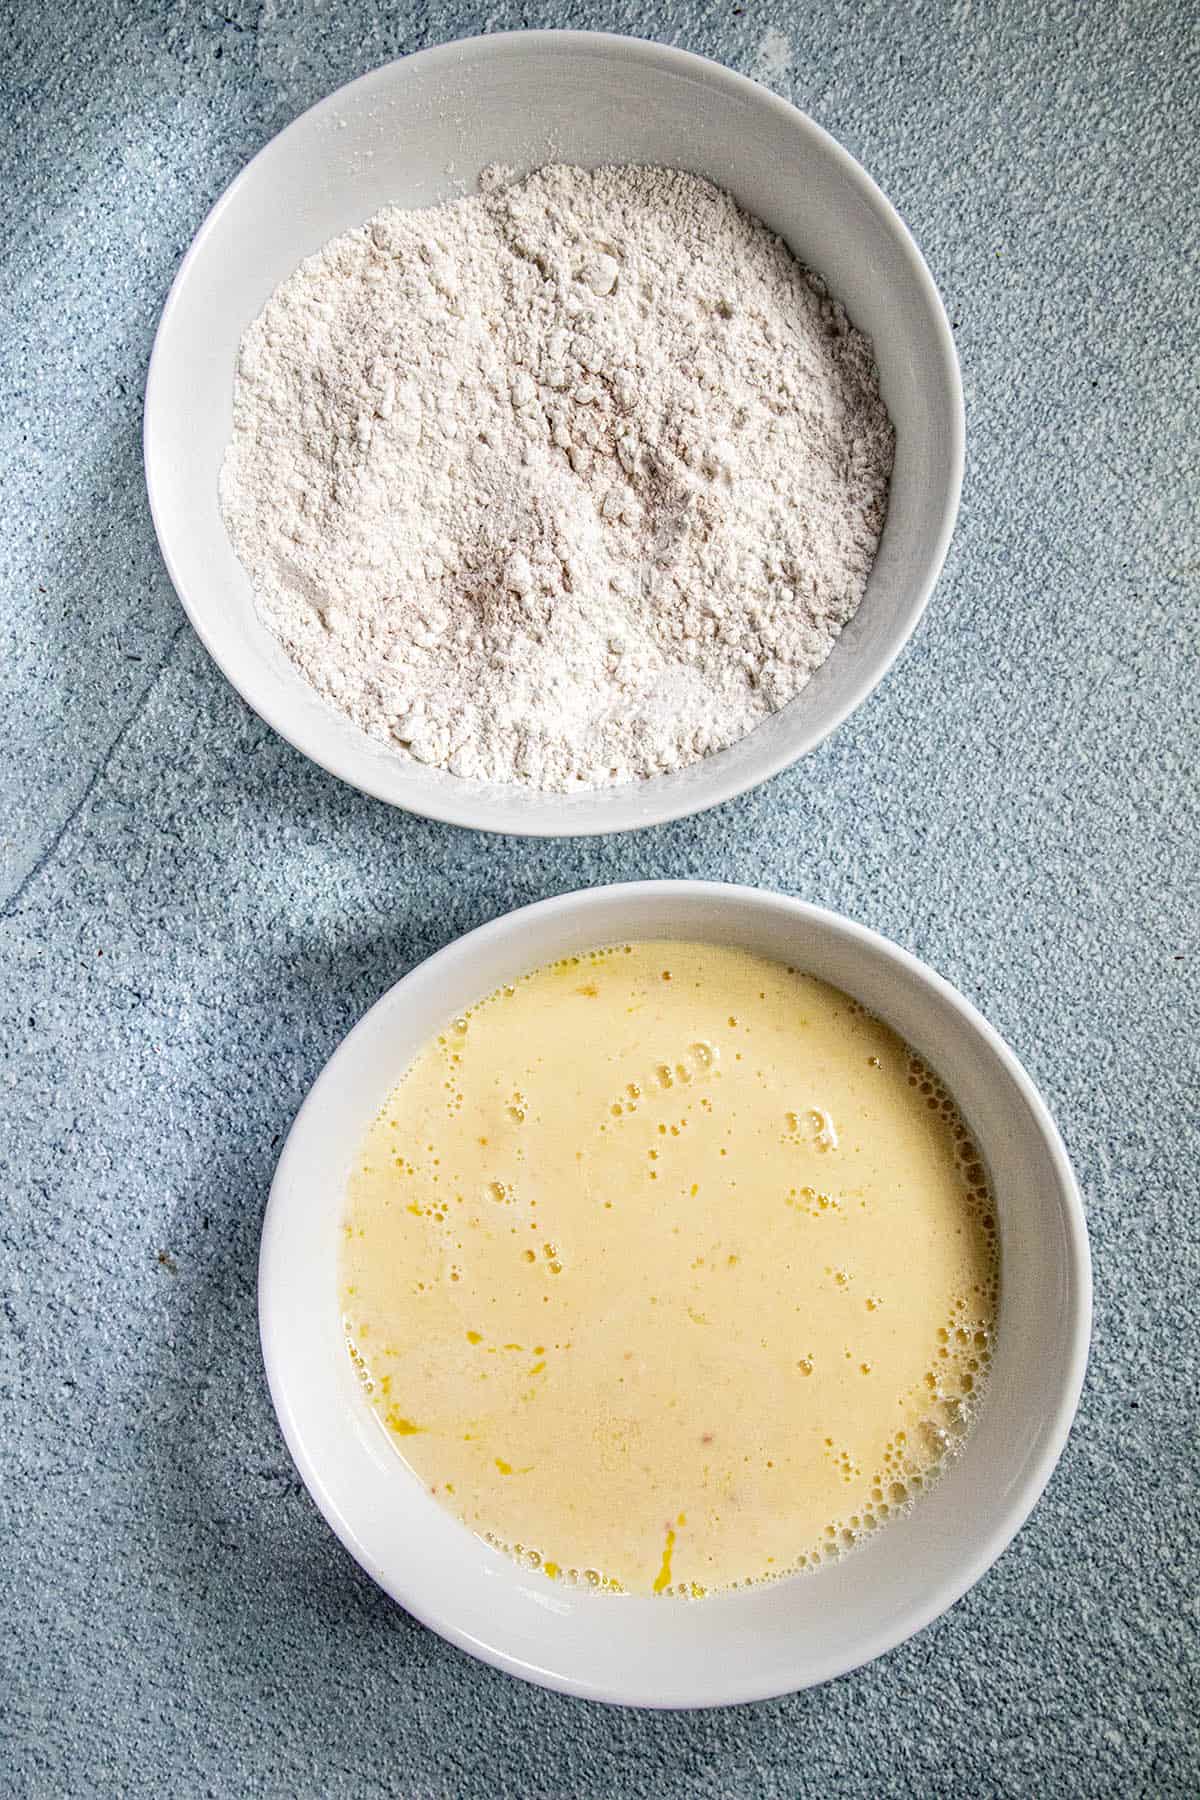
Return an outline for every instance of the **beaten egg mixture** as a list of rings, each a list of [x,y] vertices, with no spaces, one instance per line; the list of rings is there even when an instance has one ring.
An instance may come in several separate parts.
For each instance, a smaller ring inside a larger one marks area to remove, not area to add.
[[[380,1422],[415,1475],[470,1528],[549,1578],[609,1590],[693,1597],[810,1568],[839,1554],[914,1501],[967,1431],[991,1358],[998,1288],[997,1230],[984,1167],[949,1094],[904,1042],[846,995],[804,973],[734,948],[659,941],[606,947],[538,969],[454,1019],[417,1057],[370,1128],[349,1177],[340,1279],[348,1350]]]

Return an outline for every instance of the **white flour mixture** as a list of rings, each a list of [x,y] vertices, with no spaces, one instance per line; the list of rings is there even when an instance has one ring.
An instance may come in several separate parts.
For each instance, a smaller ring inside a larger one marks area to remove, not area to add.
[[[868,342],[776,236],[701,178],[662,168],[550,166],[517,183],[493,170],[477,195],[426,211],[386,210],[307,260],[277,291],[242,343],[222,497],[228,528],[268,624],[311,684],[366,732],[460,775],[554,790],[621,782],[675,769],[735,741],[800,691],[860,602],[884,520],[895,443]]]

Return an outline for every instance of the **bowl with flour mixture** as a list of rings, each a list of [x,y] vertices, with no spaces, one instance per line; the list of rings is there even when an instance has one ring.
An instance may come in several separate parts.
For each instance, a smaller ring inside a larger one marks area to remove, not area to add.
[[[366,791],[418,813],[473,827],[533,834],[597,833],[648,825],[714,805],[764,780],[820,742],[879,681],[914,627],[940,568],[957,503],[962,453],[961,397],[951,336],[934,286],[903,224],[857,164],[803,115],[747,79],[676,50],[597,34],[523,33],[441,46],[374,72],[312,109],[265,149],[218,203],[182,266],[160,324],[146,396],[146,472],[159,539],[174,582],[203,641],[249,704],[315,761]]]

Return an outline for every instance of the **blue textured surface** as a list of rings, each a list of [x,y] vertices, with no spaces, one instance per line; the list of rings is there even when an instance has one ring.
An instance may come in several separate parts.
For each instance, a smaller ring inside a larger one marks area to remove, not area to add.
[[[16,3],[0,51],[5,217],[0,368],[3,815],[0,1424],[0,1790],[17,1794],[532,1796],[1185,1794],[1196,1792],[1197,1366],[1194,713],[1198,616],[1196,298],[1200,40],[1188,5],[885,3],[449,8],[283,0]],[[841,908],[921,953],[975,999],[1015,1046],[1056,1110],[1085,1187],[1097,1264],[1096,1343],[1077,1429],[1042,1504],[998,1567],[946,1619],[877,1665],[819,1691],[740,1711],[658,1717],[608,1711],[537,1692],[473,1664],[388,1604],[337,1545],[298,1486],[270,1413],[257,1354],[253,1280],[260,1218],[278,1144],[307,1085],[349,1024],[392,980],[450,937],[516,903],[591,881],[688,872],[768,884]],[[769,79],[856,152],[907,217],[946,294],[962,354],[968,412],[969,482],[948,569],[917,639],[881,689],[826,747],[768,788],[701,820],[611,842],[486,840],[391,813],[309,766],[245,710],[184,626],[155,549],[139,469],[140,400],[152,330],[176,263],[211,202],[247,157],[299,110],[344,80],[398,53],[476,30],[551,23],[602,26],[673,41]]]

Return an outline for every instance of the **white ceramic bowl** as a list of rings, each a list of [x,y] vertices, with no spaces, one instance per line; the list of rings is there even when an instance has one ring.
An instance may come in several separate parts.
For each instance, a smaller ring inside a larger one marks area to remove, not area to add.
[[[454,42],[377,69],[305,113],[252,160],[211,211],[180,268],[159,327],[145,397],[145,461],[152,511],[167,568],[197,632],[230,681],[263,718],[315,761],[368,793],[431,818],[510,833],[583,835],[646,826],[707,808],[764,780],[822,741],[876,685],[910,636],[940,570],[957,510],[963,447],[961,387],[951,334],[931,276],[898,215],[854,159],[800,112],[744,77],[687,53],[643,41],[591,33],[528,32]],[[731,748],[677,774],[589,794],[545,795],[471,782],[428,768],[370,739],[317,698],[258,619],[249,582],[225,533],[218,506],[218,473],[231,429],[235,358],[240,337],[276,287],[303,258],[389,202],[411,207],[438,203],[471,187],[483,166],[498,162],[524,170],[548,161],[668,163],[707,175],[783,235],[799,256],[821,272],[875,345],[885,399],[899,435],[887,524],[864,601],[823,667],[790,705]]]
[[[653,882],[597,888],[531,905],[472,932],[421,965],[390,990],[347,1037],[308,1095],[281,1155],[264,1224],[259,1291],[262,1343],[271,1392],[288,1445],[319,1508],[363,1568],[414,1615],[466,1650],[514,1674],[582,1696],[643,1706],[701,1706],[765,1698],[825,1680],[877,1656],[929,1623],[979,1578],[1024,1522],[1052,1471],[1074,1415],[1086,1360],[1091,1308],[1090,1259],[1080,1197],[1057,1129],[1012,1052],[963,997],[913,957],[860,925],[786,897],[751,889],[695,882]],[[990,1167],[1001,1233],[1002,1291],[994,1370],[980,1415],[962,1451],[930,1494],[840,1562],[776,1584],[689,1603],[568,1591],[538,1580],[452,1519],[407,1470],[361,1394],[343,1345],[336,1274],[345,1181],[362,1133],[415,1053],[446,1020],[499,985],[548,960],[610,942],[660,937],[736,944],[800,966],[858,997],[903,1036],[946,1078]]]

